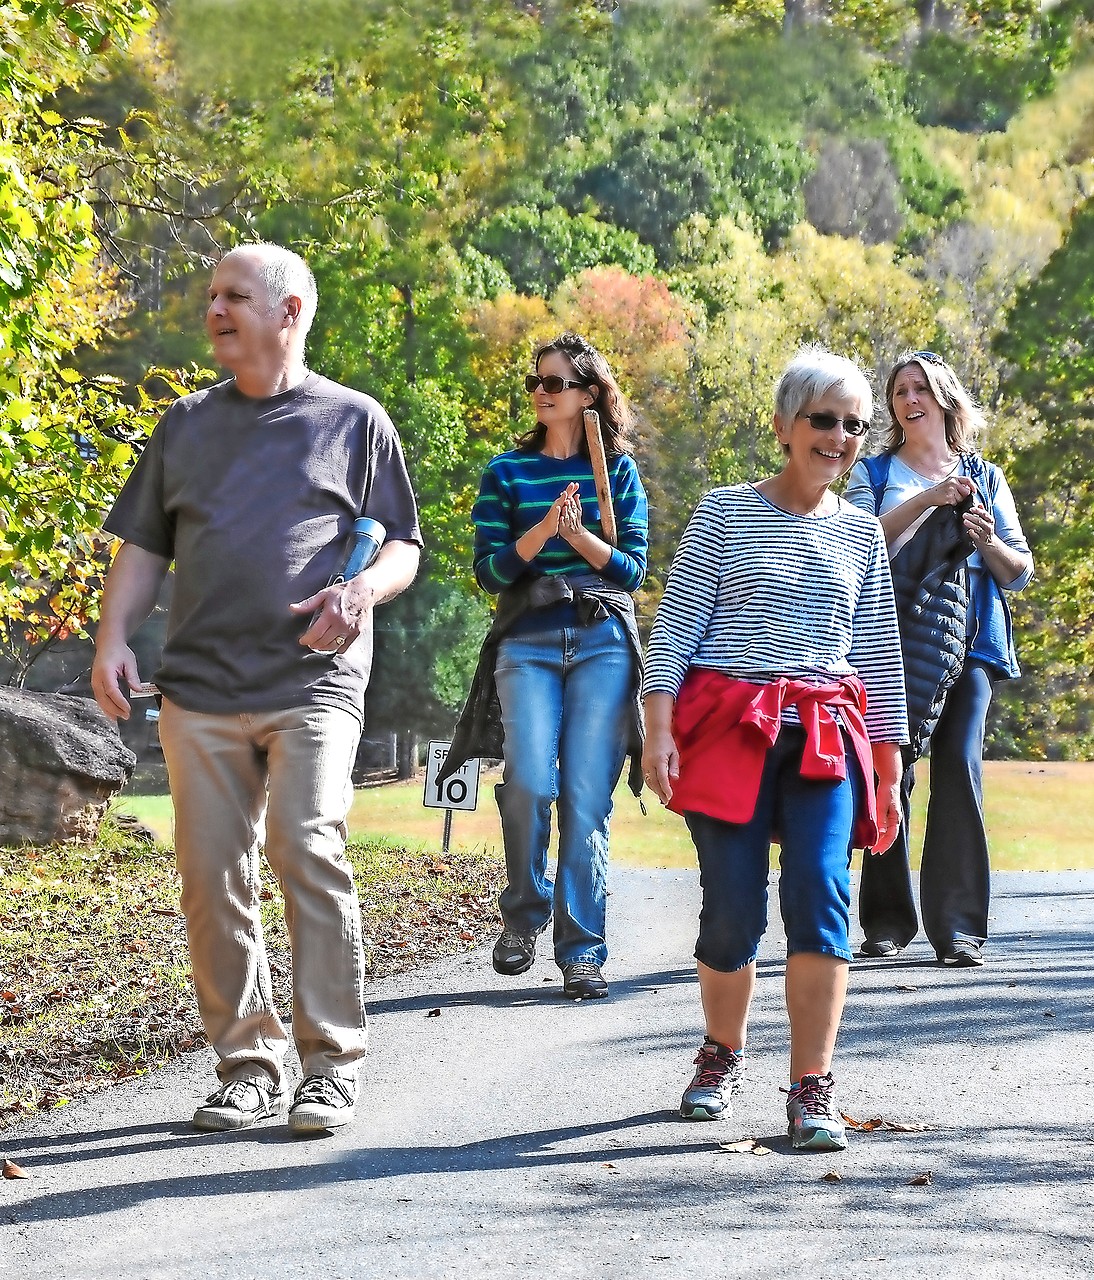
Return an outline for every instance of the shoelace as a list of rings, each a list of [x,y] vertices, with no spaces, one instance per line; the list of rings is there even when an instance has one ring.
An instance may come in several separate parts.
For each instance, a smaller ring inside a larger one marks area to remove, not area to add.
[[[530,950],[534,942],[533,938],[513,932],[508,931],[504,931],[500,939],[500,944],[504,947]]]
[[[782,1090],[788,1094],[789,1099],[798,1103],[803,1113],[807,1115],[825,1115],[831,1113],[831,1092],[833,1080],[817,1077],[808,1083],[801,1084],[798,1089]]]
[[[735,1061],[721,1054],[712,1046],[702,1046],[694,1062],[700,1068],[692,1087],[705,1088],[713,1088],[719,1086],[735,1065]]]
[[[236,1080],[224,1084],[207,1099],[207,1103],[222,1106],[238,1107],[242,1110],[251,1110],[267,1099],[272,1091],[263,1089],[256,1081]],[[253,1090],[260,1095],[257,1105],[247,1090]]]
[[[351,1092],[337,1080],[324,1076],[313,1076],[303,1081],[295,1096],[295,1103],[316,1103],[336,1105],[349,1104],[354,1101]]]
[[[600,977],[598,966],[593,963],[577,962],[567,966],[567,977],[572,978]]]

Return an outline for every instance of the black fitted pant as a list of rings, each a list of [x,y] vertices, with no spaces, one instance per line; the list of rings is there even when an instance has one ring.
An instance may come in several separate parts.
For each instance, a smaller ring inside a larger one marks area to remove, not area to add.
[[[993,669],[976,660],[969,660],[951,691],[930,742],[930,788],[920,876],[920,893],[924,931],[941,960],[957,941],[986,942],[990,887],[990,868],[983,810],[982,761],[986,720],[995,677]],[[916,936],[918,926],[909,858],[909,810],[915,770],[906,764],[902,785],[903,820],[897,840],[883,856],[864,855],[859,894],[859,919],[868,940],[890,939],[903,948]]]

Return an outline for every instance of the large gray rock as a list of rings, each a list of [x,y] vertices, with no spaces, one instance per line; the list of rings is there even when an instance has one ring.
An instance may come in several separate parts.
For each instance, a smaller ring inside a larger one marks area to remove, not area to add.
[[[35,693],[0,686],[0,845],[45,844],[71,839],[91,839],[96,833],[110,798],[130,779],[136,756],[123,745],[114,724],[104,716],[92,700],[67,695]]]

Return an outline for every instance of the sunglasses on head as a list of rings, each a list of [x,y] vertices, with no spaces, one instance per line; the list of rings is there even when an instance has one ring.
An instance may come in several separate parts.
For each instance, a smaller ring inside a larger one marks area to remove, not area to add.
[[[532,393],[540,387],[548,394],[557,394],[567,389],[576,388],[588,389],[589,383],[571,380],[554,375],[527,374],[524,380],[525,392]]]
[[[870,422],[854,416],[841,418],[834,414],[822,412],[816,412],[808,414],[799,414],[798,417],[808,420],[813,428],[819,431],[829,431],[841,424],[846,434],[852,436],[862,436],[869,430]]]
[[[945,365],[945,359],[933,351],[921,350],[912,353],[912,358],[919,360],[924,360],[932,364]]]

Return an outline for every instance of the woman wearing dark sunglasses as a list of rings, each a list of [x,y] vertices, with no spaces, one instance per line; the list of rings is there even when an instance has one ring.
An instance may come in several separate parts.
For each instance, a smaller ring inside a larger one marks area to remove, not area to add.
[[[846,992],[849,960],[850,865],[852,844],[884,850],[899,829],[900,748],[907,730],[895,604],[880,525],[834,494],[830,487],[855,463],[871,412],[871,389],[857,364],[819,348],[807,348],[791,361],[776,388],[774,428],[786,460],[780,473],[757,482],[715,489],[702,500],[685,529],[651,632],[644,683],[647,733],[643,762],[647,780],[666,805],[684,816],[697,851],[703,889],[696,955],[706,1034],[680,1108],[685,1119],[725,1119],[741,1079],[759,943],[766,929],[770,846],[773,834],[781,845],[779,895],[787,939],[785,990],[791,1030],[787,1125],[795,1148],[837,1150],[847,1145],[830,1069]]]
[[[986,721],[994,680],[1019,675],[1005,593],[1023,588],[1033,576],[1033,561],[1003,472],[973,451],[972,442],[985,419],[951,367],[933,351],[906,352],[896,361],[885,387],[890,423],[881,454],[855,465],[846,494],[850,501],[881,518],[900,595],[913,603],[900,614],[912,721],[910,747],[906,749],[902,793],[904,815],[899,836],[885,857],[866,860],[860,885],[859,912],[865,938],[860,955],[881,958],[898,956],[918,932],[909,861],[908,807],[914,780],[913,759],[930,743],[930,789],[920,879],[924,929],[940,963],[957,967],[979,967],[987,936],[990,869],[982,796],[982,756]]]
[[[537,938],[553,917],[554,960],[562,971],[564,995],[574,999],[604,997],[606,878],[612,794],[630,752],[632,790],[641,791],[640,649],[632,595],[645,580],[647,547],[647,500],[629,447],[633,419],[605,358],[581,337],[567,332],[537,351],[534,372],[524,379],[537,419],[513,449],[489,461],[472,514],[476,530],[474,564],[478,584],[499,597],[495,621],[483,647],[470,696],[457,726],[445,773],[474,755],[504,758],[503,782],[495,789],[501,817],[508,883],[498,899],[504,927],[492,953],[497,973],[519,975],[533,965]],[[601,424],[617,531],[617,546],[604,540],[583,418],[586,409],[596,409]],[[552,802],[558,818],[558,857],[553,882],[548,870]]]

